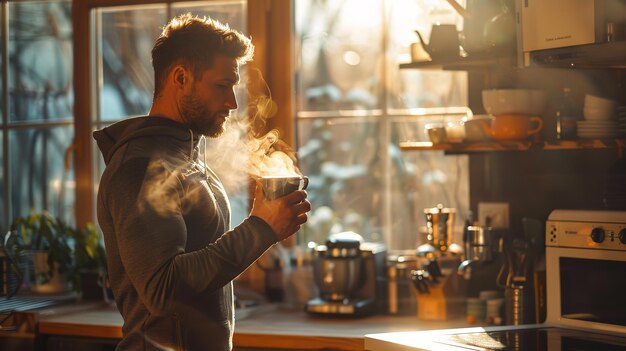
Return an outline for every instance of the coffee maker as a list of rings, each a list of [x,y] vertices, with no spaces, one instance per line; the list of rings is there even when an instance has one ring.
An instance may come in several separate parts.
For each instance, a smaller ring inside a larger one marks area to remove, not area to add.
[[[305,311],[312,314],[319,315],[357,317],[373,314],[383,310],[386,292],[385,285],[385,272],[386,250],[384,244],[372,242],[364,242],[362,236],[353,232],[344,232],[330,235],[325,245],[317,245],[313,250],[313,269],[314,279],[320,295],[305,304]]]

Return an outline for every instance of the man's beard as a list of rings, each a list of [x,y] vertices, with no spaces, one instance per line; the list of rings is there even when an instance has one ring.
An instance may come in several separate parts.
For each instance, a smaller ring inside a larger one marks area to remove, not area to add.
[[[198,133],[207,137],[214,138],[223,134],[224,130],[224,124],[218,116],[213,116],[204,103],[192,93],[183,97],[181,103],[181,111],[183,119],[189,126],[193,130]]]

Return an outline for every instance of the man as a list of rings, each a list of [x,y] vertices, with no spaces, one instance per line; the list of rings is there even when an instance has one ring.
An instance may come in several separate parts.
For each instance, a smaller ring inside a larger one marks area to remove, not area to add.
[[[221,134],[230,112],[238,107],[233,87],[239,82],[239,65],[251,60],[254,48],[249,39],[217,21],[182,15],[172,20],[164,29],[152,50],[155,84],[153,104],[148,116],[125,120],[93,133],[107,165],[100,182],[97,207],[98,220],[103,231],[106,245],[109,277],[117,306],[124,319],[123,338],[118,346],[118,350],[231,350],[234,324],[232,281],[273,244],[295,233],[306,220],[310,207],[305,191],[297,191],[273,201],[265,200],[258,180],[251,214],[239,225],[230,231],[230,207],[222,184],[213,171],[199,159],[198,141],[202,136],[216,137]]]

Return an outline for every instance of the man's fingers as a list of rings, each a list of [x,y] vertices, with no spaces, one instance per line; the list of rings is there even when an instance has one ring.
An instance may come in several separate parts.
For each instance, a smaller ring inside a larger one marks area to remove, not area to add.
[[[305,190],[297,190],[283,197],[285,202],[289,205],[293,205],[302,202],[307,198],[307,194]]]
[[[299,226],[307,222],[308,218],[308,217],[307,213],[303,213],[296,216],[295,221],[298,225]]]
[[[293,206],[294,212],[297,214],[303,213],[307,212],[311,210],[311,205],[308,201],[305,201],[298,203]]]

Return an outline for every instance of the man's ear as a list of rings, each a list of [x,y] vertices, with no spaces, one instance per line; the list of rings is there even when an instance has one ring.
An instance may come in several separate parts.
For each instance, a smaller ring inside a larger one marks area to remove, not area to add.
[[[175,85],[175,86],[179,88],[183,88],[185,84],[189,82],[189,72],[185,67],[180,65],[177,65],[173,68],[172,73],[172,78]]]

